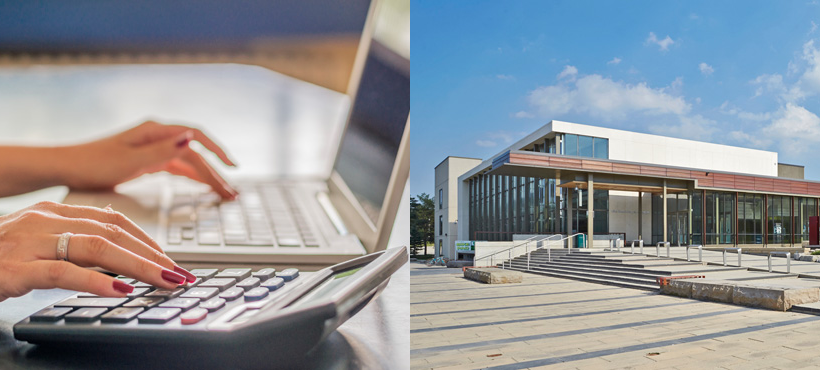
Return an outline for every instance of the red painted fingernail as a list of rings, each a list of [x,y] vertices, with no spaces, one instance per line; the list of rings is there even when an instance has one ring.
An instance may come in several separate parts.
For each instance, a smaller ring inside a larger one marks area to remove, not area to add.
[[[177,265],[174,265],[174,271],[180,274],[181,274],[187,278],[187,282],[192,282],[196,281],[196,276],[195,276],[191,273],[185,269]]]
[[[113,283],[113,288],[118,291],[127,294],[133,292],[134,288],[135,287],[119,280],[114,280]]]
[[[161,276],[164,280],[178,285],[183,283],[187,280],[184,276],[169,270],[163,269],[161,275]]]
[[[187,145],[191,140],[191,138],[187,136],[177,142],[176,144],[177,148],[181,148]]]

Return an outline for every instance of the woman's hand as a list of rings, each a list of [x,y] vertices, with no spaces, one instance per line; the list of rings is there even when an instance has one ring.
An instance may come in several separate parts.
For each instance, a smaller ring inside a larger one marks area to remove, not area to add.
[[[34,289],[60,288],[87,292],[108,297],[125,297],[134,287],[108,275],[83,268],[94,266],[125,275],[161,288],[171,289],[186,282],[193,282],[196,278],[187,271],[176,265],[146,233],[123,215],[110,209],[66,205],[50,202],[43,202],[14,213],[0,217],[0,301],[25,294]],[[66,261],[58,260],[57,246],[60,235],[67,232],[73,233],[69,240]]]
[[[234,199],[238,194],[207,162],[204,158],[188,146],[190,141],[195,140],[214,153],[226,164],[232,166],[236,165],[227,157],[224,151],[200,130],[184,126],[164,125],[150,120],[141,125],[107,138],[84,144],[60,148],[60,160],[63,164],[63,182],[71,188],[91,190],[111,189],[116,185],[147,173],[165,171],[207,184],[224,199]]]

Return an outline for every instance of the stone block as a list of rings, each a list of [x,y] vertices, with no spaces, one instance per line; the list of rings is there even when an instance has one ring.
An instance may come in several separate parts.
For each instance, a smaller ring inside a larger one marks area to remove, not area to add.
[[[739,284],[735,287],[733,297],[733,303],[739,305],[758,307],[774,310],[783,311],[789,310],[793,305],[817,302],[820,301],[820,288],[815,287],[795,288],[779,286],[755,286]]]
[[[820,261],[820,255],[801,255],[799,258],[800,261],[814,262],[818,262],[819,259]]]
[[[682,297],[687,298],[692,298],[692,280],[684,279],[674,279],[669,281],[669,284],[661,286],[661,293],[664,294]]]
[[[469,268],[464,271],[464,277],[468,279],[485,283],[490,284],[521,283],[523,279],[523,275],[521,272],[496,268]]]
[[[448,261],[446,265],[446,267],[451,268],[459,268],[471,266],[473,265],[473,261],[472,261],[452,260],[454,261]]]
[[[692,298],[700,300],[713,301],[725,303],[732,303],[735,284],[732,282],[717,280],[711,281],[692,281]]]

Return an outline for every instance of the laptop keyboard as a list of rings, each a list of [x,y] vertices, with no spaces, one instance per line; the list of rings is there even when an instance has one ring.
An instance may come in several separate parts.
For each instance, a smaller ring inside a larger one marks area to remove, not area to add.
[[[237,201],[222,202],[215,193],[192,194],[188,193],[175,193],[168,216],[168,226],[167,244],[178,245],[189,243],[208,246],[237,246],[286,247],[290,248],[307,247],[318,247],[321,243],[309,223],[303,209],[299,207],[290,189],[274,184],[255,184],[238,187],[241,195]]]
[[[267,298],[281,292],[282,288],[299,277],[299,269],[291,268],[278,271],[272,268],[264,268],[254,272],[249,268],[227,268],[222,270],[214,269],[194,269],[189,271],[197,277],[197,281],[172,289],[159,289],[123,276],[117,278],[136,287],[126,298],[108,298],[86,293],[61,301],[30,316],[31,322],[49,322],[56,323],[63,321],[67,324],[79,323],[92,324],[97,322],[119,324],[135,322],[139,325],[146,324],[164,324],[174,322],[183,325],[190,325],[198,323],[239,303],[257,301]]]

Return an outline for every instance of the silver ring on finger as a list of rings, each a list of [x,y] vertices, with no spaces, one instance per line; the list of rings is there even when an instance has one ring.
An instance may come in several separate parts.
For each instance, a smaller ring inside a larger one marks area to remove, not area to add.
[[[70,232],[65,232],[60,235],[58,239],[57,246],[57,259],[59,260],[68,261],[68,247],[70,238],[74,235]]]

